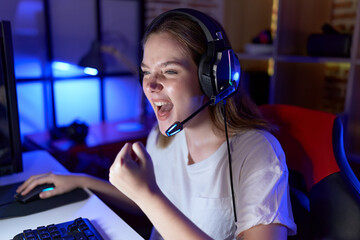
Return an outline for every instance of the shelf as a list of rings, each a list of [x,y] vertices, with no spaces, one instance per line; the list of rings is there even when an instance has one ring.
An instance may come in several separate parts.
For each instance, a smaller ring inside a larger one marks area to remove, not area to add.
[[[306,56],[284,55],[280,55],[280,56],[253,54],[238,52],[240,53],[236,53],[240,61],[241,60],[259,60],[263,61],[270,60],[274,60],[282,62],[288,62],[309,63],[325,63],[329,62],[340,63],[350,63],[351,59],[350,58],[328,57],[318,57]],[[356,64],[360,64],[360,60],[356,60]]]
[[[274,57],[271,55],[260,55],[244,53],[236,53],[240,61],[241,60],[259,60],[264,61],[272,59]]]
[[[344,120],[344,125],[349,127],[344,129],[344,137],[349,144],[346,147],[346,152],[350,154],[356,153],[360,155],[360,96],[357,92],[360,86],[360,0],[349,0],[345,4],[332,0],[297,0],[293,1],[279,0],[266,1],[262,0],[226,0],[224,4],[224,23],[231,43],[239,58],[241,66],[244,72],[249,74],[266,73],[270,76],[269,83],[269,103],[295,105],[329,112],[346,116]],[[352,35],[352,46],[351,57],[317,57],[308,55],[308,39],[311,34],[322,33],[326,23],[338,30]],[[267,54],[256,51],[246,51],[248,45],[253,43],[253,39],[264,29],[270,29],[273,37],[273,50]],[[263,87],[257,86],[256,90],[260,91]]]
[[[351,59],[347,58],[327,57],[322,57],[302,56],[296,56],[286,55],[283,55],[276,57],[277,62],[278,61],[285,62],[289,62],[308,63],[324,63],[329,62],[350,63],[351,61]]]

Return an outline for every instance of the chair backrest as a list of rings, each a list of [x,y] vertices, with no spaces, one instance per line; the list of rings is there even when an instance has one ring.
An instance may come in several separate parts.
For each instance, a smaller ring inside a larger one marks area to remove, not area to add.
[[[340,171],[334,155],[332,144],[332,133],[334,121],[336,116],[332,114],[324,112],[307,109],[295,106],[285,105],[262,105],[260,109],[264,117],[277,126],[278,126],[278,131],[274,133],[280,142],[285,152],[288,167],[301,173],[305,179],[308,192],[313,185],[317,183],[322,179],[331,174]]]
[[[343,131],[340,119],[334,114],[295,106],[278,104],[260,106],[260,111],[265,118],[279,128],[272,133],[279,139],[285,153],[289,170],[290,192],[295,220],[298,225],[298,237],[292,239],[360,239],[360,182],[353,172],[346,158],[343,143]]]

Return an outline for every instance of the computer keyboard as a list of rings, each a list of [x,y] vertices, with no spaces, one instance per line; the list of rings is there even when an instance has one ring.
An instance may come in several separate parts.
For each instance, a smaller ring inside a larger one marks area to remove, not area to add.
[[[12,240],[53,240],[51,239],[61,240],[104,240],[92,224],[87,218],[78,218],[74,220],[57,224],[53,224],[46,226],[40,226],[35,229],[29,229],[25,230],[21,233],[17,234]]]

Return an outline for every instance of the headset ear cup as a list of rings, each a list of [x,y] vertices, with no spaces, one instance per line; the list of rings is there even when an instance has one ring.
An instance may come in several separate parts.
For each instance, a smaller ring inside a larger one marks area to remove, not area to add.
[[[217,68],[215,80],[216,78],[216,81],[215,86],[218,93],[234,84],[235,84],[235,90],[238,88],[239,84],[241,71],[240,68],[240,64],[236,54],[232,49],[227,49],[220,52],[222,53],[219,52],[220,59],[217,59],[217,63],[216,70]]]
[[[200,61],[199,65],[198,74],[201,88],[204,94],[210,98],[213,96],[214,96],[213,86],[211,72],[212,71],[211,69],[212,63],[211,65],[212,60],[211,58],[205,55],[203,55]]]

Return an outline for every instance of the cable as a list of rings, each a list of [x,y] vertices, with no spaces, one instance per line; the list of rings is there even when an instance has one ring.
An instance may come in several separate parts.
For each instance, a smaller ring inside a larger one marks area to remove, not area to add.
[[[233,184],[232,167],[232,163],[230,147],[228,133],[227,128],[227,124],[226,113],[225,109],[226,99],[222,100],[222,109],[224,121],[225,130],[227,146],[228,153],[229,169],[230,182],[232,198],[233,207],[234,215],[235,222],[237,222],[236,206],[235,201],[235,197]]]

